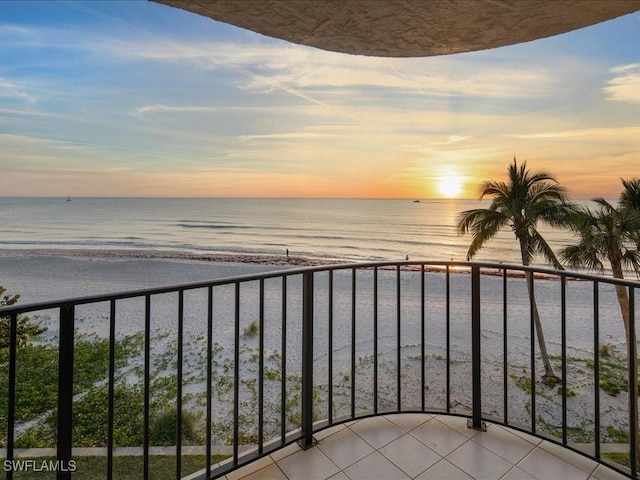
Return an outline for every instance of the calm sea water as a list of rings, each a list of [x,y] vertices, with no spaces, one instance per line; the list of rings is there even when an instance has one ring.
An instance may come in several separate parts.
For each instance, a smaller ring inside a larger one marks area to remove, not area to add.
[[[0,219],[3,233],[0,239],[0,249],[64,248],[170,250],[203,253],[255,253],[284,254],[288,248],[291,255],[360,260],[404,260],[408,255],[410,259],[464,260],[471,236],[458,236],[455,226],[458,214],[465,209],[485,207],[489,203],[475,200],[423,200],[417,203],[410,200],[316,199],[229,199],[107,198],[19,198],[0,198]],[[476,259],[519,263],[518,245],[510,231],[505,231],[486,245]],[[571,241],[568,233],[542,229],[552,246],[560,248]]]

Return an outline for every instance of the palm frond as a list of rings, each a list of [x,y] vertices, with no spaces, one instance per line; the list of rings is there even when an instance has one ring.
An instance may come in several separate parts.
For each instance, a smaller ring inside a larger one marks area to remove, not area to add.
[[[602,197],[597,197],[592,199],[592,201],[596,203],[598,206],[603,212],[603,213],[610,214],[616,211],[616,208],[612,205],[607,200]]]
[[[553,250],[547,242],[537,230],[535,230],[532,235],[532,245],[534,252],[540,254],[544,258],[556,268],[562,270],[564,269],[562,265],[556,256]]]
[[[487,197],[497,198],[507,196],[509,195],[509,185],[503,182],[496,182],[491,181],[482,183],[481,194],[480,199]]]
[[[631,209],[640,210],[640,179],[635,178],[628,180],[621,179],[624,189],[620,196],[619,202],[622,207]]]
[[[635,273],[637,277],[640,277],[640,254],[637,250],[625,249],[622,256],[622,265],[628,269],[632,269]]]
[[[598,205],[594,210],[584,209],[577,211],[572,217],[574,223],[572,228],[579,236],[578,244],[565,248],[560,256],[572,266],[581,266],[602,271],[604,260],[609,261],[613,270],[624,267],[633,269],[637,275],[640,271],[640,255],[636,249],[631,246],[640,227],[640,212],[621,207],[615,207],[606,200],[600,197],[592,200]]]
[[[579,244],[566,247],[562,249],[559,255],[563,262],[572,267],[577,268],[584,267],[593,270],[600,271],[600,272],[604,270],[604,266],[601,260],[598,252],[594,249],[584,248],[586,246]]]
[[[472,241],[467,253],[467,259],[473,258],[477,252],[481,249],[485,242],[494,237],[500,229],[507,225],[509,219],[500,212],[492,209],[476,209],[462,212],[459,217],[458,224],[458,230],[459,234],[472,233]]]

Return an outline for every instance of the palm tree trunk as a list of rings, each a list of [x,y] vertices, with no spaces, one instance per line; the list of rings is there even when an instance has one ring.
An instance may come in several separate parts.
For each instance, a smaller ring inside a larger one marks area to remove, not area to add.
[[[553,381],[558,379],[553,370],[546,347],[546,343],[539,313],[537,306],[533,284],[533,272],[527,272],[526,276],[528,292],[533,312],[533,320],[541,356],[541,357],[545,372],[543,376],[544,381]]]
[[[533,272],[526,271],[526,278],[528,293],[533,313],[533,320],[541,356],[545,372],[542,378],[546,382],[552,382],[555,384],[558,379],[553,370],[548,354],[544,334],[535,296],[535,292],[533,280]],[[520,241],[522,264],[528,266],[530,261],[525,242],[521,239]]]
[[[626,340],[628,351],[627,363],[630,370],[633,359],[637,369],[637,348],[634,341],[634,335],[632,335],[629,302],[627,288],[621,285],[616,285],[615,288],[617,297],[624,323]],[[633,388],[629,393],[629,407],[630,411],[638,412],[638,381],[633,382]],[[640,428],[637,420],[635,427],[636,445],[636,470],[640,470]],[[621,265],[615,265],[612,261],[612,272],[614,278],[624,278]]]

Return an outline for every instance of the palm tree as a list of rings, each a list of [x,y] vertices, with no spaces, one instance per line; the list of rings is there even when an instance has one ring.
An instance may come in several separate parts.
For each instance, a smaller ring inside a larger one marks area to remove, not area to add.
[[[519,167],[514,156],[513,163],[508,167],[508,182],[485,182],[482,187],[481,198],[490,196],[493,200],[489,208],[464,211],[459,215],[458,230],[460,234],[472,233],[472,241],[467,253],[467,260],[473,258],[478,251],[503,228],[510,227],[519,242],[522,264],[528,266],[535,254],[540,254],[558,269],[563,269],[551,248],[537,229],[538,222],[555,227],[566,227],[571,216],[575,211],[575,207],[567,201],[564,188],[550,175],[544,172],[530,173],[524,161]],[[558,378],[554,373],[548,355],[541,322],[535,298],[532,272],[526,272],[528,290],[539,347],[545,371],[543,381],[556,384]]]
[[[602,198],[592,199],[597,204],[597,208],[593,211],[587,208],[576,213],[574,217],[573,229],[579,236],[577,244],[564,248],[561,252],[561,258],[570,265],[576,267],[585,267],[600,271],[604,270],[604,261],[608,261],[614,278],[624,278],[624,270],[632,268],[638,275],[640,271],[640,252],[634,248],[640,226],[640,210],[628,208],[622,200],[617,208]],[[637,359],[637,351],[631,340],[629,299],[627,288],[622,285],[616,285],[615,289],[624,324],[627,345],[631,352],[628,358],[628,366],[633,358]],[[638,387],[636,382],[634,391],[630,392],[630,408],[637,410]],[[640,443],[636,448],[637,467],[640,468]],[[638,425],[636,425],[636,437],[638,433]]]
[[[634,210],[640,213],[640,179],[626,180],[622,179],[622,182],[624,190],[621,194],[619,203],[622,208]],[[640,252],[640,229],[633,234],[637,252]]]
[[[593,199],[598,208],[593,212],[589,207],[575,213],[572,229],[579,235],[578,244],[564,248],[561,252],[561,257],[565,262],[573,267],[585,267],[599,271],[604,271],[604,261],[608,261],[614,278],[624,279],[624,269],[632,269],[640,274],[640,253],[633,248],[634,237],[640,228],[640,210],[637,211],[623,207],[621,203],[617,209],[602,197]],[[627,334],[629,323],[629,304],[627,290],[624,286],[618,285],[616,291]]]

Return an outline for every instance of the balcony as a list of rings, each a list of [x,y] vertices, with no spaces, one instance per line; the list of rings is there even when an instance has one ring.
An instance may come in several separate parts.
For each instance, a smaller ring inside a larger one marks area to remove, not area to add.
[[[117,458],[127,451],[137,459],[142,478],[154,478],[154,457],[159,453],[172,457],[172,478],[327,478],[340,472],[348,478],[370,478],[372,470],[388,478],[416,478],[456,476],[460,478],[545,478],[562,474],[570,478],[635,478],[637,474],[637,398],[628,394],[637,390],[636,355],[629,355],[614,287],[621,284],[627,292],[635,345],[636,295],[640,283],[571,272],[492,263],[416,262],[381,262],[293,269],[192,284],[2,308],[0,316],[10,318],[10,342],[3,370],[7,387],[5,467],[22,458],[53,453],[60,467],[74,465],[84,454],[103,458],[101,478],[116,478]],[[37,316],[49,326],[48,341],[58,352],[55,405],[36,417],[54,416],[51,450],[24,450],[18,447],[34,421],[25,414],[33,380],[17,374],[25,360],[17,343],[16,328],[21,315]],[[104,441],[84,445],[78,429],[87,393],[78,387],[78,346],[87,333],[109,345],[104,378],[92,385],[105,391]],[[529,288],[534,292],[558,384],[545,384]],[[173,443],[161,450],[151,437],[159,409],[173,408]],[[125,446],[119,428],[125,414],[140,424],[140,444]],[[122,388],[130,386],[138,393],[141,403],[122,409]],[[129,335],[139,339],[139,349],[131,348],[123,360],[120,342]],[[186,458],[200,452],[200,465],[186,467]],[[73,478],[73,469],[57,468],[57,478]],[[159,402],[157,385],[170,385]],[[7,467],[7,479],[22,475]],[[201,435],[184,435],[195,428]]]
[[[305,451],[294,444],[229,474],[227,479],[291,479],[295,478],[406,479],[511,479],[515,478],[540,479],[572,478],[579,479],[621,479],[626,477],[594,461],[545,440],[496,424],[488,424],[486,432],[469,429],[465,419],[457,416],[418,414],[395,414],[374,417],[338,425],[314,435],[319,442],[317,447]]]

